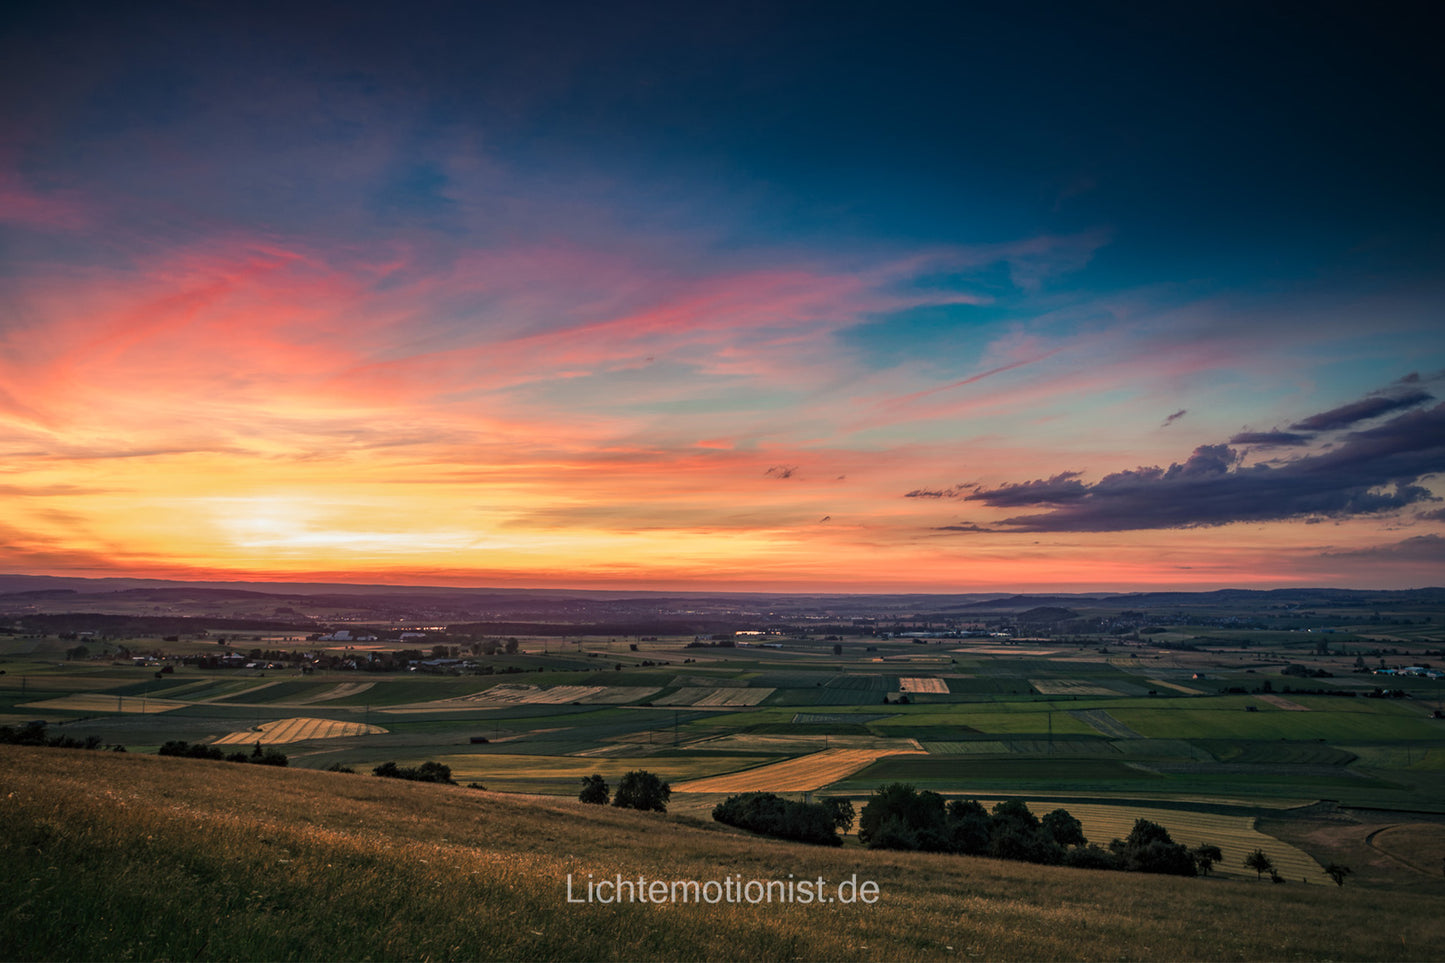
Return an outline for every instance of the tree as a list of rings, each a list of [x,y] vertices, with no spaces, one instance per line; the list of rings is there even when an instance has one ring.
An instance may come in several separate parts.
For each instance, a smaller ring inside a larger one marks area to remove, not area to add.
[[[644,770],[634,770],[623,776],[614,795],[612,805],[621,808],[631,808],[646,811],[665,812],[671,791],[669,785],[654,774]]]
[[[1330,877],[1337,885],[1343,887],[1344,877],[1353,873],[1350,867],[1333,862],[1324,868],[1324,873]]]
[[[986,809],[975,799],[950,801],[947,808],[947,819],[951,851],[972,855],[980,855],[988,851],[991,837],[992,821]]]
[[[1262,878],[1263,873],[1273,870],[1273,863],[1261,849],[1256,849],[1244,858],[1244,864],[1247,868],[1254,869],[1257,874],[1257,879]]]
[[[594,774],[582,779],[583,787],[578,797],[581,802],[590,804],[607,805],[610,800],[610,792],[609,787],[600,774]]]
[[[936,852],[950,850],[943,797],[929,790],[920,793],[912,784],[894,783],[878,788],[858,818],[858,839],[869,848],[922,850]]]
[[[850,800],[842,797],[833,797],[822,800],[822,804],[829,808],[835,827],[844,834],[850,830],[855,820],[855,810]]]
[[[514,637],[509,637],[506,641],[504,649],[506,654],[516,654],[519,646],[518,640]]]
[[[1114,840],[1109,848],[1123,858],[1126,870],[1184,876],[1194,876],[1198,874],[1197,865],[1190,851],[1182,844],[1175,843],[1163,826],[1145,819],[1137,819],[1126,841]]]
[[[1201,844],[1189,852],[1201,875],[1207,876],[1215,863],[1223,860],[1223,855],[1220,849],[1216,846],[1205,844]]]
[[[837,846],[843,842],[837,834],[838,823],[834,807],[825,802],[811,803],[788,800],[772,793],[762,792],[751,792],[729,797],[713,809],[713,818],[717,821],[774,837],[810,843]]]
[[[1046,814],[1041,821],[1042,829],[1051,836],[1053,840],[1061,846],[1082,845],[1086,844],[1087,840],[1082,831],[1082,825],[1079,820],[1063,809],[1057,809]]]

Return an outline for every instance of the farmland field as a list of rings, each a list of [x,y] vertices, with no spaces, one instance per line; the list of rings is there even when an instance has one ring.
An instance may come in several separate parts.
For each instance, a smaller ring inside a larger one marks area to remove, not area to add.
[[[562,800],[575,798],[584,776],[600,775],[613,786],[625,773],[643,768],[670,783],[676,810],[707,821],[713,805],[729,794],[748,791],[849,796],[860,811],[878,787],[900,781],[953,798],[1026,799],[1036,808],[1068,808],[1097,842],[1126,835],[1135,818],[1153,818],[1190,845],[1205,840],[1226,850],[1220,885],[1253,885],[1239,852],[1263,848],[1289,880],[1328,884],[1319,865],[1333,850],[1289,829],[1286,814],[1329,805],[1343,812],[1414,814],[1381,822],[1349,843],[1367,885],[1425,884],[1408,862],[1440,845],[1428,820],[1445,815],[1445,719],[1437,718],[1445,688],[1439,679],[1374,675],[1380,661],[1440,664],[1443,643],[1418,630],[1409,653],[1361,653],[1332,637],[1323,654],[1317,637],[1276,627],[1254,633],[1228,625],[1202,628],[1183,618],[1148,636],[1053,637],[1046,642],[890,637],[875,628],[831,626],[826,641],[806,624],[774,636],[776,648],[696,635],[518,637],[517,651],[384,668],[345,651],[308,662],[274,660],[251,670],[166,656],[159,639],[133,640],[134,650],[161,650],[161,660],[46,658],[70,641],[0,640],[0,725],[44,720],[53,734],[123,745],[139,756],[175,739],[225,746],[282,744],[293,768],[349,767],[363,774],[388,761],[411,767],[430,760],[448,764],[459,783]]]
[[[910,750],[837,749],[825,750],[796,759],[738,773],[688,781],[675,786],[675,791],[690,793],[735,793],[757,791],[788,792],[804,792],[817,789],[839,780],[874,762],[880,757]]]

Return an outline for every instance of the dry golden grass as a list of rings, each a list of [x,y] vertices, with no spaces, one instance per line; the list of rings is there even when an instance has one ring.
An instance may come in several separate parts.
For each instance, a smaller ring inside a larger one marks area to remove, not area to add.
[[[883,756],[916,751],[836,748],[824,750],[807,756],[749,770],[690,781],[673,787],[675,792],[732,793],[758,791],[781,792],[797,792],[812,791],[839,780],[867,766]]]
[[[148,756],[0,746],[0,858],[5,860],[6,913],[0,915],[0,954],[8,959],[865,960],[1445,959],[1445,928],[1435,899],[1409,892],[1158,877],[1041,867],[965,857],[822,848],[757,839],[706,821],[351,775]],[[578,893],[591,876],[706,881],[737,875],[746,880],[825,879],[832,888],[852,875],[879,886],[876,904],[568,904],[567,875]]]
[[[214,740],[213,745],[253,744],[258,742],[270,745],[291,743],[310,740],[385,733],[389,730],[377,726],[354,722],[298,717],[264,723],[249,729],[230,733]]]

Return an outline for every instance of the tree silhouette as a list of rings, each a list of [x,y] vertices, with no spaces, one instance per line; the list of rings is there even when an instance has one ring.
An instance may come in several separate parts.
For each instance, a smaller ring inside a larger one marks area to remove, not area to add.
[[[581,802],[590,804],[607,805],[610,799],[609,787],[600,774],[594,774],[582,779],[583,787],[578,797]]]
[[[1273,863],[1262,850],[1256,849],[1244,858],[1244,864],[1247,868],[1254,869],[1257,874],[1257,879],[1261,878],[1264,873],[1273,870]]]
[[[667,803],[671,793],[670,786],[656,775],[644,770],[635,770],[623,775],[613,799],[612,806],[622,808],[630,808],[648,811],[666,812]]]
[[[1330,877],[1337,885],[1343,887],[1344,877],[1353,873],[1350,867],[1333,862],[1324,868],[1324,873]]]
[[[1222,861],[1223,855],[1220,849],[1216,846],[1205,844],[1201,844],[1189,852],[1201,874],[1207,876],[1215,863]]]

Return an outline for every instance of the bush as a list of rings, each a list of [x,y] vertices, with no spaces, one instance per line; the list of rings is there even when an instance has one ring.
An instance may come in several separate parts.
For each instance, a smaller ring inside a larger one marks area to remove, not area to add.
[[[158,751],[158,755],[221,760],[225,758],[223,751],[217,747],[198,744],[192,745],[182,740],[171,740],[163,744]]]
[[[949,836],[944,801],[939,794],[929,791],[918,792],[913,785],[894,783],[878,788],[859,816],[859,839],[867,848],[936,851],[950,851]]]
[[[1132,871],[1193,877],[1198,874],[1198,867],[1194,857],[1185,845],[1174,843],[1164,826],[1144,819],[1137,819],[1126,841],[1113,840],[1109,848],[1122,859],[1127,870]]]
[[[583,786],[578,798],[583,803],[599,805],[607,805],[610,800],[610,791],[608,785],[599,773],[581,779]]]
[[[729,797],[713,809],[713,817],[716,821],[773,837],[815,844],[839,846],[843,842],[837,833],[839,816],[839,809],[828,803],[807,803],[788,800],[772,793],[753,792]]]
[[[69,736],[57,736],[51,737],[46,735],[47,723],[43,721],[31,721],[17,728],[6,726],[0,727],[0,743],[33,746],[40,746],[58,748],[75,748],[92,750],[101,747],[101,739],[96,736],[87,736],[83,741]]]
[[[665,812],[671,792],[669,785],[654,774],[644,770],[634,770],[623,776],[614,795],[612,805],[621,808],[630,808],[645,811]]]
[[[1075,868],[1121,871],[1126,868],[1123,858],[1117,854],[1094,844],[1088,844],[1071,848],[1064,854],[1063,864]]]
[[[398,767],[395,762],[390,761],[373,768],[373,774],[380,777],[422,782],[438,783],[456,785],[451,778],[451,771],[449,766],[428,760],[417,767]]]

